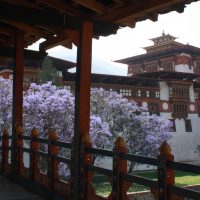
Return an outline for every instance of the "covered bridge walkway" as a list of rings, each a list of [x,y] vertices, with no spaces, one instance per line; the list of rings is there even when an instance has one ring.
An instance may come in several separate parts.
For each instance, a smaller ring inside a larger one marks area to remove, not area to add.
[[[117,33],[117,30],[125,26],[134,27],[136,22],[143,20],[150,19],[156,22],[158,15],[172,11],[183,12],[185,5],[197,1],[197,0],[124,0],[72,0],[68,1],[60,0],[0,0],[0,57],[4,60],[12,58],[15,64],[13,67],[13,102],[12,125],[12,133],[8,134],[4,132],[3,136],[0,134],[2,141],[2,158],[1,169],[2,173],[9,174],[16,178],[25,177],[32,185],[33,190],[40,184],[50,192],[58,192],[63,195],[65,199],[82,200],[105,199],[96,196],[92,184],[92,176],[95,172],[102,173],[112,178],[112,190],[108,200],[127,200],[126,193],[131,183],[134,182],[149,186],[155,190],[155,198],[161,200],[169,200],[172,192],[177,195],[183,195],[199,200],[199,194],[181,189],[174,186],[174,181],[173,170],[183,168],[183,164],[173,162],[173,156],[162,154],[159,160],[145,158],[127,154],[125,147],[123,142],[118,142],[119,146],[113,152],[91,148],[89,132],[90,126],[90,93],[91,71],[92,49],[92,39]],[[77,46],[76,84],[75,87],[75,122],[73,144],[66,144],[60,141],[54,141],[57,137],[54,135],[47,139],[39,138],[37,131],[33,131],[30,137],[24,135],[23,131],[17,131],[17,127],[23,127],[23,83],[24,57],[31,53],[24,49],[43,37],[46,40],[39,44],[39,51],[35,51],[37,55],[44,56],[45,51],[54,47],[61,45],[68,48],[72,48],[72,43]],[[158,166],[158,181],[141,178],[127,174],[127,160],[149,164]],[[19,199],[32,199],[40,199],[40,197],[30,193],[17,185],[9,183],[6,178],[1,177],[0,184],[0,200],[4,200],[9,199],[9,194],[13,200],[21,190],[23,194],[28,196]],[[105,156],[111,156],[113,159],[113,169],[109,170],[98,168],[92,165],[92,154],[99,154]],[[68,182],[60,180],[58,174],[58,162],[63,162],[69,164],[71,175]],[[48,170],[47,174],[41,173],[38,169],[38,157],[44,157],[48,159]],[[71,159],[61,157],[57,154],[60,147],[69,148],[71,151]],[[28,169],[23,166],[23,153],[25,152],[30,155],[30,165]],[[48,152],[42,152],[38,150],[39,143],[45,143],[48,147]],[[29,148],[24,148],[23,143],[28,140],[30,144]],[[191,167],[186,164],[183,169],[191,171]],[[193,172],[200,172],[198,167],[193,167]],[[8,190],[10,184],[11,189]]]
[[[4,176],[0,175],[0,199],[3,200],[48,200],[45,198],[41,197],[41,196],[36,194],[14,182]]]

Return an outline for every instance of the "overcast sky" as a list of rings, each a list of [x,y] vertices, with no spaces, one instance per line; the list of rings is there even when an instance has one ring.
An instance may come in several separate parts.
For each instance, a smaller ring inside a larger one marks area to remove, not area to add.
[[[162,35],[163,30],[166,34],[170,34],[177,37],[177,41],[185,44],[188,43],[195,46],[200,47],[200,2],[196,2],[186,6],[184,13],[180,14],[176,12],[172,12],[164,15],[159,15],[157,22],[153,22],[149,20],[143,21],[137,23],[135,28],[123,28],[119,30],[116,35],[112,35],[107,37],[102,37],[98,40],[94,39],[93,42],[93,72],[100,73],[113,74],[126,75],[127,71],[127,67],[117,64],[111,62],[111,61],[123,58],[129,57],[140,54],[145,53],[142,47],[149,46],[153,44],[149,39]],[[72,61],[76,61],[76,46],[71,50],[59,46],[48,51],[49,55]],[[37,49],[37,44],[33,46],[33,49]]]

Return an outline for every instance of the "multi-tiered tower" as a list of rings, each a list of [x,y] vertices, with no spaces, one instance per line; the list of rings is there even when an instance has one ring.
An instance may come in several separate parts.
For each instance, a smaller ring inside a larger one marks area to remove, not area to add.
[[[146,54],[135,56],[116,61],[128,65],[128,77],[139,78],[146,80],[150,83],[155,82],[159,82],[159,90],[157,94],[158,98],[154,100],[149,97],[151,92],[147,87],[143,87],[143,91],[138,90],[135,96],[131,94],[131,98],[137,101],[148,108],[150,114],[154,113],[164,117],[173,121],[174,125],[173,129],[174,133],[173,138],[170,142],[177,160],[188,161],[194,162],[198,160],[198,156],[195,152],[196,147],[200,142],[200,85],[199,81],[200,73],[200,48],[195,47],[188,44],[187,45],[174,41],[177,39],[171,35],[163,33],[162,36],[151,39],[154,43],[152,46],[145,47]]]

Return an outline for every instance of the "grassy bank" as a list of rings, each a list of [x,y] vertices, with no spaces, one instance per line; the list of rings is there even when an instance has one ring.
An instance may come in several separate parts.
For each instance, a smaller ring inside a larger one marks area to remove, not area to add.
[[[177,171],[176,172],[176,176],[175,181],[177,186],[184,186],[191,185],[200,184],[200,175],[195,174],[187,172]],[[99,194],[103,195],[107,195],[110,193],[111,189],[110,183],[108,182],[108,178],[102,175],[96,175],[93,180],[93,184],[96,190],[96,193]],[[155,171],[145,171],[140,172],[135,172],[132,174],[147,178],[156,180],[157,179],[157,175]],[[133,184],[129,190],[129,192],[136,192],[149,190],[149,188],[141,185],[135,184]]]

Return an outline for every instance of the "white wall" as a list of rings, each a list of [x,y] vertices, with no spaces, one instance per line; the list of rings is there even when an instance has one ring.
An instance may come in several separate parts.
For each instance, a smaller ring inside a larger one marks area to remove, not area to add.
[[[192,84],[189,88],[190,101],[193,102],[195,102],[194,93],[194,89]]]
[[[164,100],[168,101],[169,99],[169,87],[166,82],[159,82],[160,90],[160,100]]]
[[[193,67],[192,65],[190,70],[189,65],[185,64],[178,64],[180,65],[175,65],[175,71],[179,72],[190,73],[194,73]]]
[[[161,111],[160,116],[166,119],[171,119],[172,118],[171,113],[162,113]]]
[[[173,132],[173,137],[174,138],[170,139],[169,143],[172,149],[172,153],[174,154],[176,162],[177,161],[182,161],[191,162],[195,162],[200,163],[200,155],[196,153],[195,153],[197,145],[200,144],[200,119],[197,114],[189,114],[188,119],[191,119],[192,127],[192,132],[186,132],[185,129],[185,123],[184,119],[177,119],[175,120],[176,126],[176,132]]]

